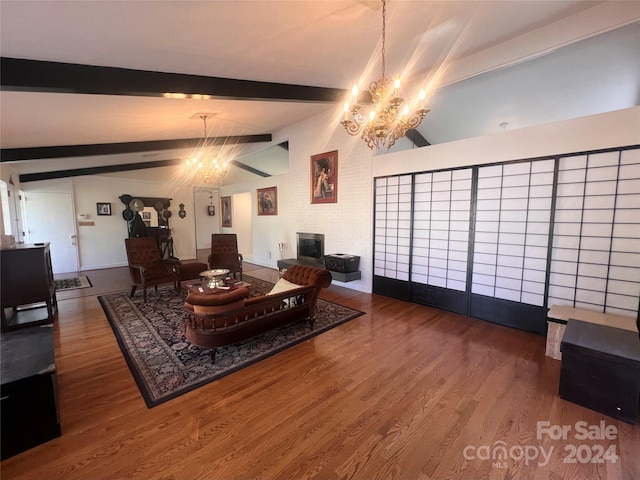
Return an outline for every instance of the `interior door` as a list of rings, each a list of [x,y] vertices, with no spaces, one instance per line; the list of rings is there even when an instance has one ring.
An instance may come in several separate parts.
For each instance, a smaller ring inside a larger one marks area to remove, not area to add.
[[[78,271],[78,258],[77,235],[74,217],[74,212],[72,195],[68,193],[31,192],[25,194],[26,236],[26,242],[31,243],[49,242],[50,246],[52,266],[54,274],[58,274]]]

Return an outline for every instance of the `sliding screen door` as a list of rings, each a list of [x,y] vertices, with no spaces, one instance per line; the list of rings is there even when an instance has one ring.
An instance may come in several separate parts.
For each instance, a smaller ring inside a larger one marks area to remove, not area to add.
[[[415,176],[414,195],[414,209],[411,289],[413,301],[465,314],[467,307],[467,278],[469,242],[469,230],[472,184],[472,168],[420,174]]]
[[[375,187],[374,281],[373,291],[404,300],[410,300],[409,279],[409,270],[411,246],[412,174],[393,177],[376,179]]]
[[[544,306],[544,298],[554,176],[554,159],[482,167],[478,168],[477,196],[470,315],[476,317],[540,333],[546,331],[546,310]]]
[[[608,313],[630,316],[637,316],[640,291],[640,150],[627,150],[561,158],[559,164],[559,170],[548,305],[565,305]]]

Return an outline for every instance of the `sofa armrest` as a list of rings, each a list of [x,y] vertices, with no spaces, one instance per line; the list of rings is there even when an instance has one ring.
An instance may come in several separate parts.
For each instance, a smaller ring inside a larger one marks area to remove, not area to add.
[[[332,279],[331,273],[327,270],[310,266],[298,265],[293,265],[287,269],[283,277],[286,280],[301,285],[312,285],[325,288],[331,285]]]

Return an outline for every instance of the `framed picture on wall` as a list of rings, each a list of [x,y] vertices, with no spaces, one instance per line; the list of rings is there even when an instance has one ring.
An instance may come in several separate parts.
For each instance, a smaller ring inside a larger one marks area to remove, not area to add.
[[[338,150],[334,151],[312,156],[310,168],[311,194],[311,204],[328,203],[337,203],[337,192]]]
[[[102,216],[110,216],[111,214],[111,203],[97,203],[97,215]]]
[[[231,196],[225,197],[220,197],[221,220],[221,227],[231,227],[232,223]]]
[[[258,215],[277,215],[278,211],[277,204],[277,187],[274,186],[257,190],[257,209]]]

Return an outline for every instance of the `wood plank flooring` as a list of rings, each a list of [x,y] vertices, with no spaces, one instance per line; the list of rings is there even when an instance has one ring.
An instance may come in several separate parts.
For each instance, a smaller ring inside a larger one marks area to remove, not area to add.
[[[62,436],[0,463],[2,479],[416,479],[640,479],[640,429],[560,399],[557,394],[561,362],[545,357],[544,337],[446,312],[331,285],[321,297],[366,312],[363,316],[261,362],[152,409],[147,409],[96,297],[100,293],[129,289],[126,268],[86,272],[95,287],[59,294],[59,316],[54,324]],[[614,440],[577,440],[575,426],[580,420],[590,425],[612,425],[617,433]],[[537,421],[571,429],[565,441],[538,434]],[[245,264],[246,274],[274,282],[277,271]],[[617,462],[597,456],[600,447],[618,455]],[[486,459],[503,446],[507,456]],[[541,449],[552,454],[543,459]],[[581,455],[571,457],[572,448]]]

